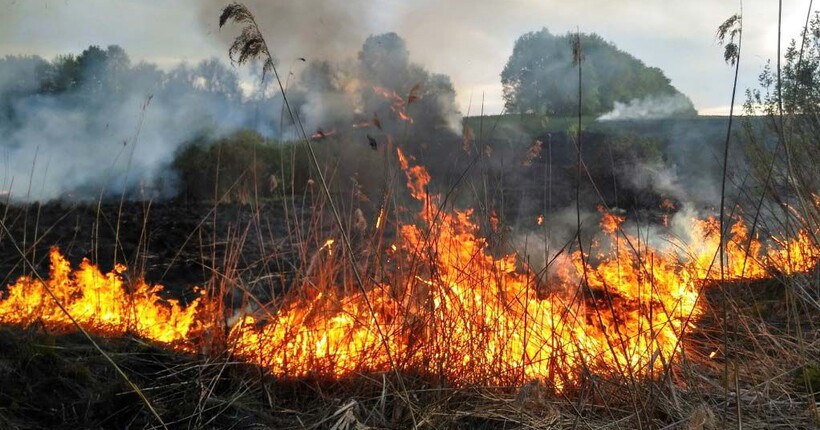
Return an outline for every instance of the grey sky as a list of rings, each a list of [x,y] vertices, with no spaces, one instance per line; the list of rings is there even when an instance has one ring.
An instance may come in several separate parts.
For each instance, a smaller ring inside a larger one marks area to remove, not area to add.
[[[395,31],[406,39],[412,59],[434,72],[450,75],[456,87],[462,112],[466,114],[472,97],[471,114],[478,112],[483,92],[486,113],[498,113],[503,106],[499,76],[518,35],[545,27],[557,35],[569,31],[595,32],[650,65],[661,68],[677,88],[689,96],[702,113],[727,113],[731,94],[732,70],[722,60],[722,50],[715,41],[715,28],[739,9],[739,2],[720,0],[586,0],[566,1],[544,0],[446,0],[248,0],[282,64],[289,64],[292,58],[353,57],[368,34]],[[90,44],[122,46],[135,61],[146,60],[168,67],[182,60],[193,61],[214,56],[225,60],[228,34],[217,31],[218,12],[229,0],[0,0],[0,54],[36,54],[49,58],[62,53],[78,53]],[[767,59],[776,57],[777,1],[747,0],[744,4],[744,38],[740,90],[756,84],[757,77]],[[810,1],[785,1],[783,14],[784,44],[799,34]]]

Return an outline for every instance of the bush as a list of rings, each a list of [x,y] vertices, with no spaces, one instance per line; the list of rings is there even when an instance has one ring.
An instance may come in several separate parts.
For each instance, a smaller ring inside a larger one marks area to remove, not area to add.
[[[254,131],[248,130],[241,130],[216,140],[205,137],[196,139],[186,145],[177,153],[172,165],[179,177],[183,188],[181,195],[187,199],[225,201],[245,203],[262,198],[271,198],[281,195],[281,187],[286,185],[301,188],[307,182],[309,169],[305,158],[295,145],[266,139]]]

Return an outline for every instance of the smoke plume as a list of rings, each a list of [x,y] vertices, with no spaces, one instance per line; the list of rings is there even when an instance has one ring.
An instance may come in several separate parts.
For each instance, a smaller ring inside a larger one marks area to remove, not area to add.
[[[680,116],[692,116],[692,105],[690,100],[682,94],[678,93],[669,95],[666,94],[649,96],[641,99],[634,99],[627,103],[615,101],[613,110],[602,115],[598,119],[603,121],[610,120],[653,119],[666,118]]]
[[[127,194],[131,198],[165,198],[176,194],[175,179],[168,167],[177,149],[186,142],[205,135],[217,136],[240,127],[255,127],[268,134],[275,131],[256,122],[255,111],[257,104],[249,103],[243,95],[236,74],[216,60],[204,61],[196,66],[181,65],[167,73],[150,64],[142,63],[132,66],[125,52],[116,45],[104,50],[93,46],[78,56],[67,55],[50,62],[37,57],[10,57],[0,60],[0,173],[0,192],[10,195],[12,200],[49,200],[56,199],[83,200]]]

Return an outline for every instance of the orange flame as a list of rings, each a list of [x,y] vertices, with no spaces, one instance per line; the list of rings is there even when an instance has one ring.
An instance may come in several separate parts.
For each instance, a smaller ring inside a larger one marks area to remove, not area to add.
[[[334,129],[328,130],[330,131],[317,130],[317,132],[310,135],[311,139],[323,139],[333,135],[337,133],[338,132]]]
[[[382,218],[384,214],[384,208],[381,208],[377,217],[375,225],[375,229],[377,229],[377,230],[381,227],[382,219]]]
[[[600,223],[602,229],[607,235],[611,235],[615,233],[624,221],[624,217],[617,216],[613,214],[608,212],[604,212],[602,219]]]
[[[413,118],[412,118],[403,111],[399,110],[397,113],[400,119],[410,122],[411,124],[414,122]]]
[[[390,110],[397,115],[399,119],[413,123],[413,118],[408,115],[406,111],[406,106],[419,98],[413,95],[411,90],[411,96],[409,97],[410,103],[407,102],[393,90],[389,90],[378,86],[373,88],[375,93],[386,99],[390,102]]]
[[[150,286],[142,279],[134,279],[127,283],[124,277],[125,267],[118,264],[111,273],[103,274],[86,260],[81,263],[79,269],[72,272],[70,265],[55,247],[50,253],[51,270],[49,278],[45,282],[25,276],[18,279],[16,283],[9,286],[7,297],[0,301],[0,324],[28,325],[40,321],[49,329],[59,331],[73,329],[73,323],[46,292],[47,287],[52,291],[57,299],[82,327],[95,334],[112,336],[133,333],[143,338],[166,344],[174,344],[185,350],[192,349],[191,339],[205,328],[197,314],[205,297],[201,295],[186,307],[181,306],[177,300],[162,300],[158,294],[164,289],[160,285]]]
[[[336,240],[332,239],[327,239],[325,242],[319,249],[326,249],[328,253],[328,255],[332,255],[333,254],[332,247]]]
[[[653,249],[622,229],[623,218],[605,212],[600,223],[604,234],[583,257],[578,251],[554,260],[547,278],[541,279],[512,254],[496,257],[490,251],[488,242],[480,236],[471,211],[441,211],[442,197],[428,191],[430,176],[422,166],[413,166],[400,150],[397,156],[406,175],[410,194],[422,205],[416,222],[399,226],[397,242],[389,245],[391,265],[381,279],[366,277],[361,289],[349,279],[350,265],[341,260],[344,250],[332,254],[334,241],[328,238],[320,248],[328,254],[315,260],[317,267],[263,315],[240,315],[226,337],[236,356],[261,365],[279,377],[314,375],[332,377],[395,368],[443,376],[454,384],[518,384],[534,378],[547,381],[559,390],[577,381],[583,369],[601,373],[637,376],[651,375],[676,360],[682,336],[705,310],[697,297],[704,280],[721,278],[712,268],[720,239],[714,218],[696,222],[684,256],[675,249]],[[27,326],[39,321],[51,330],[72,331],[72,322],[46,293],[46,286],[82,327],[95,334],[114,336],[129,333],[185,351],[195,351],[221,319],[220,299],[201,294],[186,307],[160,297],[162,286],[150,286],[141,279],[127,281],[123,265],[105,275],[85,260],[75,272],[55,248],[51,253],[51,274],[45,282],[22,276],[0,299],[0,323]],[[764,277],[773,270],[788,273],[812,269],[820,255],[807,233],[765,248],[740,221],[733,224],[726,247],[725,278]]]

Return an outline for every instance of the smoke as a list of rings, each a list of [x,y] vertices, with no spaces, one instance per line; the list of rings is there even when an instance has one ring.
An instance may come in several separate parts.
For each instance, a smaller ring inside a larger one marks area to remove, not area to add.
[[[543,225],[518,225],[517,233],[511,236],[511,245],[518,255],[533,271],[546,279],[571,266],[570,254],[578,250],[577,243],[577,225],[575,208],[564,208],[544,217]],[[666,218],[664,223],[655,223],[640,219],[631,218],[625,212],[615,209],[611,211],[618,216],[626,216],[626,220],[620,226],[619,236],[625,234],[633,238],[639,238],[642,247],[674,255],[683,261],[692,257],[692,253],[698,254],[708,250],[703,241],[702,225],[698,225],[699,221],[717,215],[710,210],[701,210],[689,203],[684,203]],[[617,247],[633,246],[622,240],[616,242],[602,232],[600,225],[603,212],[581,211],[581,233],[588,258],[596,259],[600,252],[606,254],[613,252]]]
[[[455,103],[455,92],[448,76],[429,73],[421,66],[412,62],[404,40],[394,32],[368,36],[357,53],[342,60],[315,60],[308,63],[295,81],[292,98],[306,127],[311,130],[319,128],[327,129],[334,128],[349,130],[354,122],[360,125],[369,120],[369,127],[387,133],[405,132],[417,138],[446,126],[454,132],[460,122],[461,115]]]
[[[384,88],[408,102],[408,115],[412,116],[414,126],[410,134],[417,135],[425,128],[440,129],[442,123],[454,131],[460,131],[461,113],[456,105],[454,85],[448,76],[428,72],[425,67],[413,61],[405,40],[395,33],[386,30],[401,24],[392,22],[395,7],[357,0],[340,2],[334,0],[269,2],[260,0],[242,2],[251,10],[271,52],[275,58],[280,78],[291,81],[292,98],[299,109],[300,117],[307,129],[348,127],[351,119],[371,118],[373,114],[381,114],[385,107],[384,96],[374,93],[374,88]],[[222,0],[209,0],[198,3],[200,20],[205,29],[215,29],[220,12],[227,4]],[[239,27],[227,25],[215,33],[226,51],[238,33]],[[379,115],[382,125],[389,127],[391,115]],[[409,106],[409,94],[415,87],[416,106]]]
[[[338,153],[330,160],[338,178],[345,179],[355,177],[365,194],[372,195],[385,186],[384,157],[373,157],[378,153],[397,146],[429,170],[441,183],[456,172],[452,162],[458,155],[461,114],[456,106],[455,91],[449,77],[429,72],[423,67],[413,62],[404,40],[394,32],[368,36],[360,45],[359,50],[340,60],[308,60],[300,72],[291,78],[288,96],[297,118],[309,134],[314,134],[318,146],[337,147]],[[286,135],[296,138],[300,136],[290,118],[286,118]]]
[[[534,217],[526,221],[521,220],[515,229],[519,232],[511,237],[512,246],[535,272],[540,272],[546,268],[547,264],[568,255],[569,251],[577,248],[577,232],[578,228],[576,208],[568,206],[543,216],[542,225],[537,225],[537,221]],[[601,214],[595,211],[582,210],[580,214],[582,223],[581,232],[584,242],[587,246],[588,239],[601,230],[598,226]]]
[[[67,56],[48,62],[38,57],[5,57],[0,63],[0,192],[11,195],[12,200],[46,201],[54,199],[86,200],[126,194],[131,198],[166,198],[176,194],[176,178],[168,167],[179,147],[192,139],[204,136],[218,136],[240,127],[256,126],[254,105],[244,99],[236,75],[216,60],[205,61],[195,66],[182,65],[166,73],[145,62],[133,67],[121,48],[113,46],[105,50],[91,47],[78,56]],[[262,131],[275,132],[268,127],[258,126]]]
[[[650,149],[650,156],[628,146],[623,151],[639,153],[630,156],[628,162],[621,162],[615,165],[615,174],[619,187],[636,195],[647,197],[642,205],[649,209],[657,209],[660,200],[667,199],[700,207],[715,207],[720,203],[722,168],[720,153],[726,138],[725,121],[719,118],[694,118],[690,119],[646,120],[613,123],[615,127],[632,130],[631,143],[636,148],[642,140]],[[734,175],[728,179],[727,201],[736,201],[743,181]],[[731,172],[740,173],[747,170],[745,156],[738,153],[729,160]]]
[[[661,160],[638,161],[628,166],[620,166],[617,171],[618,179],[624,187],[638,192],[651,193],[664,198],[673,199],[677,201],[689,201],[689,191],[678,175],[678,169],[677,165],[667,163]]]
[[[703,166],[699,173],[692,170],[682,171],[677,164],[660,161],[644,163],[638,163],[629,171],[622,171],[619,175],[621,181],[633,189],[657,194],[661,198],[672,199],[676,201],[703,207],[713,207],[720,202],[720,183],[716,181],[717,168],[711,169]]]
[[[298,125],[283,112],[278,86],[259,79],[257,66],[246,68],[254,77],[251,90],[245,90],[236,72],[214,58],[193,66],[181,65],[165,73],[147,62],[132,66],[124,50],[114,45],[105,50],[93,46],[78,56],[65,56],[49,62],[37,57],[8,57],[0,61],[0,129],[4,137],[0,150],[0,191],[16,200],[88,199],[126,194],[131,198],[168,198],[178,192],[170,164],[179,147],[195,139],[208,141],[239,128],[252,128],[266,136],[298,140]],[[402,148],[434,170],[448,165],[441,149],[445,142],[454,141],[461,116],[456,106],[454,87],[448,76],[433,74],[412,62],[404,40],[392,32],[359,39],[360,49],[338,59],[298,60],[299,70],[294,67],[284,77],[295,116],[309,134],[331,132],[353,149],[338,159],[342,177],[350,177],[369,166],[361,166],[362,152],[378,149],[395,136],[402,136]],[[313,48],[312,37],[305,37],[301,46]],[[268,9],[256,18],[263,22]]]
[[[615,101],[613,110],[602,115],[597,119],[602,121],[613,120],[654,119],[667,118],[679,116],[692,116],[692,103],[687,97],[679,93],[673,94],[653,95],[639,99],[634,99],[627,103]]]
[[[287,73],[287,68],[300,58],[311,60],[344,60],[357,50],[368,35],[378,30],[376,24],[382,11],[369,2],[362,0],[353,0],[341,2],[333,0],[297,1],[277,1],[251,0],[242,2],[253,14],[273,55],[280,61],[283,73]],[[200,21],[206,31],[213,31],[216,36],[224,45],[227,53],[227,48],[233,41],[239,29],[228,26],[220,30],[216,27],[222,9],[230,3],[224,0],[206,0],[196,2]]]

